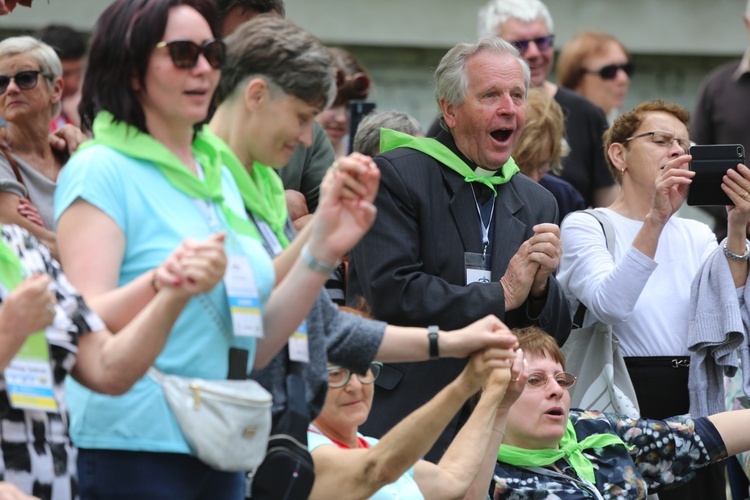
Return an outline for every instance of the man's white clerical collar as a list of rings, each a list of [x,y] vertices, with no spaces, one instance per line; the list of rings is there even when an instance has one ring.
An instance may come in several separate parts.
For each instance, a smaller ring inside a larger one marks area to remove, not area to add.
[[[474,170],[475,175],[479,176],[480,177],[491,177],[495,175],[497,171],[493,170],[488,170],[484,168],[480,167],[476,167]]]

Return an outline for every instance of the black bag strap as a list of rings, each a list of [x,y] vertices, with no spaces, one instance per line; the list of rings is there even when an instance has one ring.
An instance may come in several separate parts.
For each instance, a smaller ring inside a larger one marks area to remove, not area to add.
[[[610,220],[602,213],[593,209],[587,209],[578,212],[587,214],[597,219],[602,228],[604,235],[606,247],[614,260],[615,242],[616,237],[614,229]],[[573,321],[574,326],[579,328],[582,326],[585,315],[587,309],[585,305],[579,301],[579,306],[575,314]]]
[[[305,445],[307,444],[307,428],[309,424],[309,417],[304,379],[304,371],[305,363],[293,361],[290,357],[287,349],[286,357],[287,363],[287,375],[285,380],[286,390],[286,408],[278,421],[278,425],[274,427],[273,433],[284,433],[290,435]]]

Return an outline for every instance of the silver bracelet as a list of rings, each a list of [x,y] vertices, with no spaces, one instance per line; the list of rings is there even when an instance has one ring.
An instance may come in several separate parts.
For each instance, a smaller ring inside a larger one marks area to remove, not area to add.
[[[318,272],[327,276],[334,272],[339,267],[339,261],[331,264],[320,261],[315,258],[310,251],[309,244],[306,243],[301,250],[301,257],[306,266],[313,271]]]
[[[747,261],[750,257],[750,246],[746,242],[745,254],[741,255],[736,254],[728,250],[726,240],[723,245],[723,252],[725,256],[729,259],[736,261]]]

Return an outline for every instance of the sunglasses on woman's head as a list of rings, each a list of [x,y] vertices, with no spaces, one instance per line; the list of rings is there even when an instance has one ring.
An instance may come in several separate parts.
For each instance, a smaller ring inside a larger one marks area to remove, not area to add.
[[[208,40],[201,45],[199,45],[191,41],[185,40],[163,41],[158,43],[154,48],[159,48],[166,47],[175,66],[180,69],[190,69],[197,65],[199,57],[202,53],[211,67],[215,69],[220,69],[225,61],[226,49],[224,42],[215,39]]]
[[[605,66],[598,70],[584,70],[585,74],[586,73],[598,74],[602,79],[606,80],[610,80],[615,78],[619,70],[624,71],[629,78],[634,74],[635,68],[633,62],[628,62],[628,63],[617,65],[614,64]]]
[[[6,75],[0,75],[0,94],[4,94],[7,90],[12,79],[14,81],[20,90],[29,90],[35,88],[38,82],[38,76],[41,74],[46,77],[40,70],[26,70],[25,71],[21,71],[12,76]]]

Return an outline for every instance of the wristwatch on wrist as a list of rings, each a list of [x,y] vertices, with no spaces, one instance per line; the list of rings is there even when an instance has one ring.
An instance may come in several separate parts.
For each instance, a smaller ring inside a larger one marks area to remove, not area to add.
[[[430,359],[439,359],[439,347],[438,343],[439,331],[439,326],[432,325],[428,327],[429,353]]]
[[[746,244],[745,253],[742,255],[736,254],[728,250],[726,240],[723,245],[723,252],[725,256],[729,259],[736,261],[745,261],[749,260],[750,256],[750,245]]]

